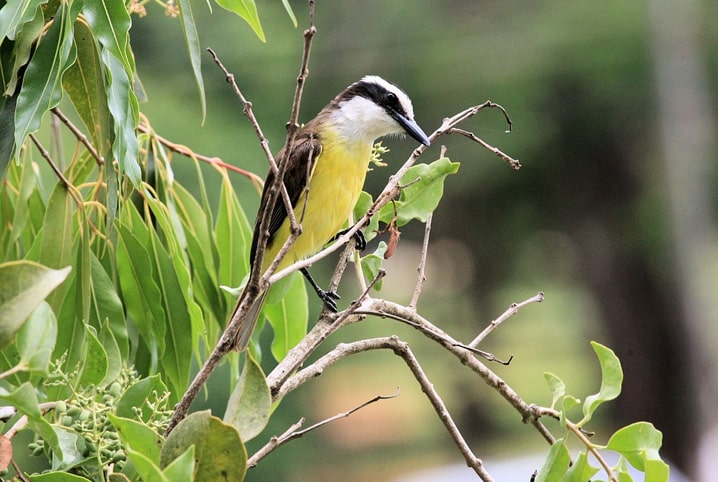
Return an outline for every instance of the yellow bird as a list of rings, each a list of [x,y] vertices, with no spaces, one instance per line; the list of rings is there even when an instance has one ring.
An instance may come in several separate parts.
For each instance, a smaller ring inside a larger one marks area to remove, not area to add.
[[[351,85],[339,94],[312,119],[297,132],[292,144],[284,181],[297,220],[301,222],[302,231],[278,265],[280,270],[315,253],[335,237],[349,217],[363,188],[373,145],[376,139],[385,135],[406,133],[418,142],[429,145],[429,139],[415,121],[411,99],[399,87],[378,76],[370,75]],[[262,265],[262,273],[271,265],[289,236],[290,222],[283,202],[280,196],[274,205],[269,226],[269,238]],[[258,298],[240,327],[234,348],[240,351],[247,347],[267,294],[267,289]],[[303,268],[302,272],[328,308],[336,312],[336,293],[322,290],[314,281],[307,270]],[[254,262],[260,232],[259,215],[255,225],[249,263]],[[259,209],[260,214],[264,209],[274,176],[271,170],[266,181]],[[282,160],[288,146],[283,146],[276,158]],[[361,245],[364,239],[359,235],[357,244]]]

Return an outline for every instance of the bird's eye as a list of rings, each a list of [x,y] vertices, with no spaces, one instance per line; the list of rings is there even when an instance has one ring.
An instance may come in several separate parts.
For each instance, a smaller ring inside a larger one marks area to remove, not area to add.
[[[392,92],[388,92],[386,96],[386,99],[388,103],[394,105],[397,103],[398,103],[398,99],[396,95]]]

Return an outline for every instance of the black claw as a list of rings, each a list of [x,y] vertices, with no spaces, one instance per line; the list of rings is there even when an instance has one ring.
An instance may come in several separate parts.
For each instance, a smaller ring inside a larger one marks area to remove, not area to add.
[[[334,313],[338,312],[338,307],[335,300],[340,299],[339,295],[332,291],[327,291],[321,290],[321,292],[318,291],[317,293],[323,302],[327,309]]]
[[[335,313],[339,310],[335,300],[339,300],[340,296],[336,292],[324,290],[319,287],[306,268],[299,269],[308,281],[324,304],[329,310]]]

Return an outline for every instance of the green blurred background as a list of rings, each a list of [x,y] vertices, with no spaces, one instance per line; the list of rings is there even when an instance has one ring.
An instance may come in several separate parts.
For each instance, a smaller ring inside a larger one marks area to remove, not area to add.
[[[582,398],[598,390],[599,371],[588,342],[594,338],[616,350],[625,371],[624,393],[594,428],[601,434],[636,420],[651,420],[664,434],[664,456],[697,480],[716,480],[715,471],[698,474],[697,450],[716,425],[716,286],[718,282],[718,244],[716,240],[716,84],[718,80],[718,3],[707,1],[572,2],[366,0],[318,3],[310,72],[300,119],[306,122],[341,89],[367,74],[378,74],[402,86],[413,99],[417,121],[430,134],[446,116],[489,99],[504,105],[514,122],[510,135],[499,111],[485,110],[464,126],[524,164],[519,173],[464,137],[442,138],[423,158],[427,162],[436,158],[443,143],[449,158],[462,164],[458,175],[448,178],[444,200],[434,216],[427,284],[419,310],[457,338],[467,341],[510,305],[544,290],[546,302],[526,308],[491,335],[482,347],[501,357],[516,356],[510,367],[492,366],[527,402],[551,403],[542,373],[549,370],[564,379],[570,392]],[[249,472],[249,480],[389,480],[411,471],[463,461],[401,360],[386,353],[371,353],[344,362],[290,396],[281,404],[265,434],[249,445],[254,450],[302,416],[310,424],[402,387],[400,397],[376,404],[278,450]],[[133,17],[132,40],[139,70],[149,101],[141,107],[158,133],[195,150],[264,175],[267,165],[240,103],[207,54],[202,61],[209,108],[204,126],[179,23],[151,3],[146,18]],[[241,19],[217,7],[211,14],[204,2],[193,2],[202,46],[214,48],[249,98],[275,153],[283,142],[307,21],[307,3],[291,1],[300,25],[295,29],[278,1],[257,3],[268,41],[262,44]],[[340,341],[395,333],[410,343],[478,456],[492,460],[545,451],[545,443],[502,399],[449,357],[405,327],[386,320],[368,320],[327,341],[329,349]],[[405,229],[397,255],[390,262],[382,296],[407,303],[413,289],[423,225]],[[366,189],[375,195],[415,144],[390,138],[389,168],[371,171]],[[259,197],[245,178],[235,178],[249,218],[253,220]],[[175,156],[176,177],[191,187],[194,170],[191,163]],[[220,411],[227,396],[218,385],[205,403]],[[345,282],[341,289],[345,302],[357,294],[356,288]],[[330,262],[314,269],[326,280]]]

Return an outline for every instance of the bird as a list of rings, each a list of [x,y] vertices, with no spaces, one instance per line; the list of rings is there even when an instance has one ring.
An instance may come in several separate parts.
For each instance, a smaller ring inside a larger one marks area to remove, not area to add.
[[[430,146],[430,140],[414,119],[413,105],[409,97],[401,88],[377,75],[367,75],[343,90],[311,120],[298,129],[289,146],[289,156],[285,159],[288,147],[284,145],[275,158],[287,164],[283,180],[297,220],[302,226],[301,232],[277,266],[278,271],[317,252],[337,236],[348,219],[361,193],[369,166],[372,147],[378,138],[389,135],[407,135],[423,145]],[[281,195],[274,204],[268,228],[269,236],[261,268],[263,274],[269,267],[290,235],[290,221]],[[268,291],[264,289],[259,295],[240,325],[233,347],[236,351],[244,351],[249,343]],[[271,168],[265,182],[254,230],[250,253],[250,265],[253,267],[261,231],[261,214],[267,207],[269,191],[275,176]],[[336,313],[338,294],[320,289],[306,268],[301,270],[327,308]],[[358,231],[357,248],[363,248],[363,236]],[[235,317],[243,296],[241,294],[230,321]]]

